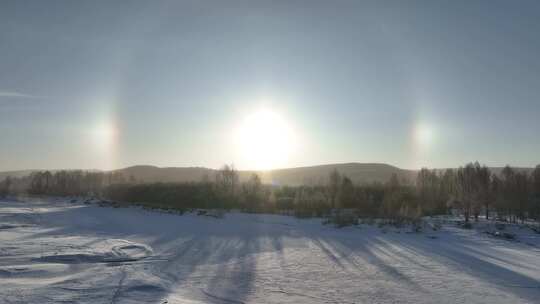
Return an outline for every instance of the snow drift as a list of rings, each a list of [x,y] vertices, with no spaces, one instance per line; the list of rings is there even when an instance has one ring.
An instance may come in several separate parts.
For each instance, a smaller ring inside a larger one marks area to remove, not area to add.
[[[355,303],[536,303],[540,297],[540,235],[529,229],[510,225],[504,230],[517,236],[512,241],[485,232],[490,224],[478,224],[478,229],[463,229],[450,222],[444,223],[439,231],[429,229],[422,233],[409,233],[408,229],[383,228],[367,225],[339,229],[322,225],[320,219],[302,220],[287,216],[228,213],[223,219],[192,214],[178,215],[147,211],[139,208],[111,208],[74,203],[59,199],[54,201],[21,202],[5,200],[0,203],[0,303]]]

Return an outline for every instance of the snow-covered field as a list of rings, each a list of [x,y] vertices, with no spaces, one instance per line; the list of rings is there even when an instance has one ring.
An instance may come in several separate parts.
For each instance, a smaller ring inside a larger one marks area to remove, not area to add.
[[[390,229],[385,233],[375,226],[364,225],[339,229],[321,225],[321,219],[303,220],[284,216],[229,213],[222,219],[193,214],[177,215],[147,211],[137,208],[107,208],[63,201],[16,202],[0,200],[0,303],[536,303],[540,303],[540,236],[525,228],[507,227],[518,236],[518,241],[509,241],[482,233],[481,229],[464,230],[446,223],[441,230],[416,233]]]

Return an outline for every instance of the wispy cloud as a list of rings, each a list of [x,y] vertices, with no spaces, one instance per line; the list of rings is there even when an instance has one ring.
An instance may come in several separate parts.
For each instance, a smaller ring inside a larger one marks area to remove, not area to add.
[[[0,90],[0,98],[6,97],[8,98],[12,98],[31,99],[42,99],[46,97],[41,96],[23,93],[18,92],[14,91],[6,91]]]
[[[43,106],[43,101],[50,100],[50,98],[44,96],[36,95],[25,93],[19,91],[5,90],[0,90],[0,106],[1,112],[7,113],[7,112],[24,110],[23,111],[38,109]]]

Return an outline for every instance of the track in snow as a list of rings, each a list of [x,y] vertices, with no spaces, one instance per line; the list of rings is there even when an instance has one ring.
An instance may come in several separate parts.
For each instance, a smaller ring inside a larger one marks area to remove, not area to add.
[[[320,220],[301,220],[286,216],[228,213],[223,220],[189,214],[181,216],[147,211],[136,208],[102,208],[92,205],[72,204],[59,200],[30,202],[0,201],[0,303],[44,303],[61,302],[86,303],[412,303],[535,303],[540,296],[540,242],[537,235],[525,229],[515,229],[522,242],[510,242],[493,238],[476,230],[463,230],[447,224],[440,232],[410,234],[398,229],[384,234],[376,227],[366,226],[338,229],[321,225]]]

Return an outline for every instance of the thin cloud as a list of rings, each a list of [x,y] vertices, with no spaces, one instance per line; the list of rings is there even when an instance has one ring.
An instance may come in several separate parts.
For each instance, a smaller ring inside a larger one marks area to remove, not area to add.
[[[8,98],[27,99],[43,99],[46,97],[42,96],[34,95],[30,94],[22,93],[14,91],[1,91],[0,89],[0,100],[4,98]]]

